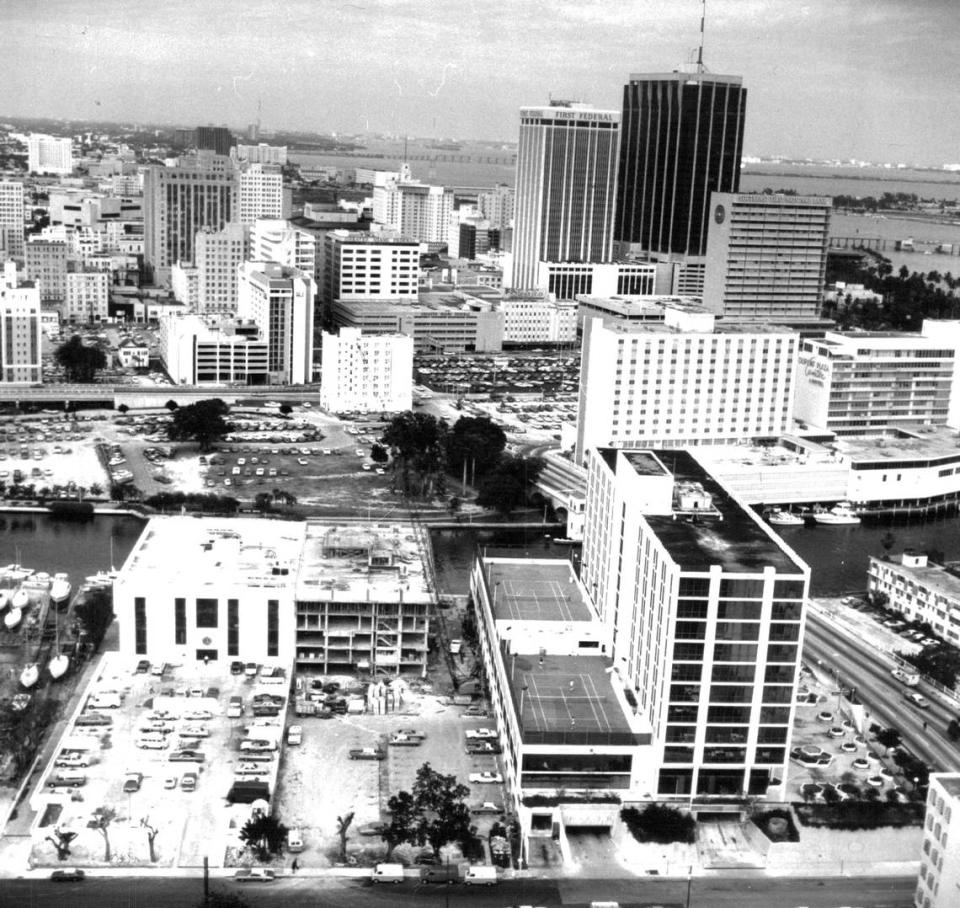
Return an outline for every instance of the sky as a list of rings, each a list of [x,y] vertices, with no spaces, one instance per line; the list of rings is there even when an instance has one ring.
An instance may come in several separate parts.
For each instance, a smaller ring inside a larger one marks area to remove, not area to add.
[[[697,58],[702,0],[283,0],[2,0],[4,47],[0,57],[0,116],[31,116],[183,125],[224,124],[239,129],[257,120],[258,99],[262,101],[262,127],[348,134],[371,132],[442,138],[517,140],[519,107],[545,103],[552,94],[618,110],[629,73],[670,71]],[[748,94],[744,151],[749,154],[938,165],[960,161],[960,18],[956,0],[707,0],[704,63],[711,72],[742,75]]]

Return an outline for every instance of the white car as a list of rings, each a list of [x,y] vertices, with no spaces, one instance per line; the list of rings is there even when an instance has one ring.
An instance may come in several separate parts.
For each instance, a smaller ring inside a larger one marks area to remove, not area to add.
[[[916,686],[919,682],[919,676],[915,673],[908,672],[900,668],[895,668],[891,671],[891,675],[898,681],[908,686]]]
[[[299,725],[291,725],[287,731],[287,745],[299,745],[302,741],[302,727]]]
[[[924,697],[921,694],[912,692],[905,692],[904,696],[907,701],[918,708],[923,709],[929,708],[930,702]]]
[[[485,783],[498,784],[503,782],[503,776],[498,772],[485,771],[481,772],[470,773],[468,777],[470,783]]]
[[[499,738],[498,732],[492,728],[480,728],[478,729],[470,729],[465,732],[465,735],[468,740],[498,740]]]

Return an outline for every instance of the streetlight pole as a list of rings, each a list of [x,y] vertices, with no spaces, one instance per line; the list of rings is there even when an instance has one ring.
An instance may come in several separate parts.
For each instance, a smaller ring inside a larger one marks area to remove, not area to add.
[[[685,908],[690,908],[691,902],[692,876],[693,868],[691,865],[688,870],[687,888],[686,893]]]

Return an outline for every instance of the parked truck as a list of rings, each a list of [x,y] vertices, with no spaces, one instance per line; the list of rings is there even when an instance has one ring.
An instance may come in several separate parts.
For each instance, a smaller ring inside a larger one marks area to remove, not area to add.
[[[460,868],[458,864],[442,864],[444,865],[428,866],[422,867],[420,871],[420,876],[421,882],[428,883],[455,883],[460,881],[461,877],[460,872]]]
[[[478,865],[469,867],[464,875],[464,882],[468,885],[495,885],[498,881],[496,866]]]
[[[396,863],[382,863],[375,866],[371,875],[371,879],[374,884],[381,883],[402,883],[404,879],[404,868],[402,864]]]

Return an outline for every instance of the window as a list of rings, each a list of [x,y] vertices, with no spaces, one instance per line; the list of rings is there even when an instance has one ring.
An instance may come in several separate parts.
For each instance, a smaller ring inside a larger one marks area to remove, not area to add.
[[[749,723],[750,711],[750,707],[722,706],[710,706],[708,709],[707,722],[712,723],[743,724]]]
[[[196,628],[218,628],[218,599],[198,598],[196,601]]]
[[[754,644],[717,644],[714,648],[714,660],[718,662],[730,662],[755,663],[757,654],[757,646]]]
[[[186,645],[187,641],[186,616],[186,598],[175,598],[175,645]]]
[[[279,600],[272,599],[267,602],[267,656],[278,656],[279,632]]]
[[[759,620],[762,615],[762,603],[758,601],[752,602],[722,601],[718,603],[717,615],[719,619],[730,619]]]
[[[136,654],[141,655],[146,654],[147,648],[146,601],[144,597],[135,597],[134,601],[135,621],[135,650]]]
[[[708,726],[705,737],[707,743],[726,743],[743,744],[747,741],[748,727],[742,727]]]
[[[737,686],[731,685],[713,685],[710,690],[710,701],[713,703],[748,703],[752,701],[753,695],[753,689],[752,685],[741,685]]]
[[[228,623],[227,628],[228,632],[227,651],[229,656],[237,656],[239,652],[239,605],[237,599],[228,599],[227,606],[227,619]]]

